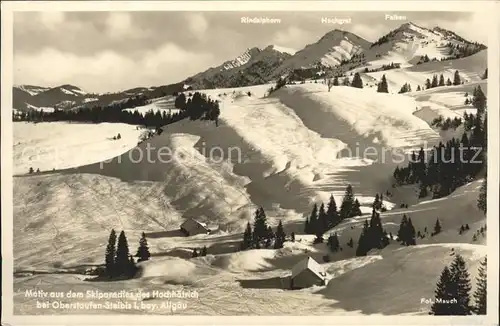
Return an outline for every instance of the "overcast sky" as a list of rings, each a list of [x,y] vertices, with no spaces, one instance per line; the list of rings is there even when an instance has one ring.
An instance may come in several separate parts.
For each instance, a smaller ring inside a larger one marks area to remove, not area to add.
[[[155,86],[178,82],[194,74],[233,58],[251,47],[273,44],[300,50],[306,45],[317,41],[327,32],[336,28],[352,32],[370,41],[374,41],[384,34],[405,22],[385,20],[385,12],[333,12],[329,13],[299,12],[139,12],[17,12],[14,16],[14,83],[47,86],[70,84],[78,86],[89,92],[110,92],[141,86]],[[488,21],[476,13],[448,12],[400,12],[391,14],[405,15],[408,20],[424,27],[440,27],[452,30],[466,39],[487,44]],[[281,24],[241,24],[241,16],[279,18]],[[351,18],[351,24],[321,24],[321,17]]]

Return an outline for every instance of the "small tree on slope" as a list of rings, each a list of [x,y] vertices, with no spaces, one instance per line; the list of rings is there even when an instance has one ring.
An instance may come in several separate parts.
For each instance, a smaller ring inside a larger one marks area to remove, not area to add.
[[[108,240],[108,244],[106,248],[105,259],[105,272],[108,277],[112,277],[115,276],[115,264],[116,242],[116,233],[114,229],[112,229]]]
[[[384,75],[382,77],[381,82],[378,84],[377,91],[378,92],[388,93],[388,86],[386,78],[384,73]]]
[[[486,310],[487,304],[487,257],[485,257],[480,263],[478,271],[478,275],[476,289],[473,295],[475,301],[474,312],[479,315],[486,315],[487,309]]]
[[[149,251],[147,240],[144,232],[143,231],[141,237],[139,241],[139,246],[137,252],[135,256],[138,257],[139,257],[138,262],[149,260],[149,259],[151,255]]]
[[[453,86],[454,85],[459,85],[461,84],[461,80],[460,75],[457,69],[454,74]]]
[[[357,71],[354,75],[353,80],[351,86],[357,88],[363,88],[363,82],[361,78],[359,73]]]

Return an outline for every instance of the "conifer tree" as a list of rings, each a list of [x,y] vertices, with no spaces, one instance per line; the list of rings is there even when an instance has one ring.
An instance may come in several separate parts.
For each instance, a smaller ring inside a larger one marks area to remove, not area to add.
[[[381,79],[381,82],[378,84],[377,91],[378,92],[388,93],[388,86],[386,78],[384,73]]]
[[[453,315],[470,315],[472,310],[470,303],[470,299],[471,283],[469,273],[468,273],[465,261],[461,255],[456,254],[453,262],[450,267],[451,278],[452,288],[452,293],[454,297],[458,300],[458,303],[453,305]]]
[[[277,230],[275,236],[275,241],[274,248],[276,249],[283,248],[286,236],[286,234],[285,234],[281,220],[280,219],[278,226],[277,225]]]
[[[120,276],[126,274],[129,268],[129,262],[130,264],[129,255],[129,251],[128,242],[124,231],[122,230],[118,236],[118,240],[115,260],[115,264],[117,276]]]
[[[407,234],[407,230],[408,219],[406,215],[407,214],[403,214],[402,220],[401,220],[399,229],[397,235],[398,238],[401,243],[402,241],[402,244],[406,244]]]
[[[329,236],[327,243],[328,246],[332,252],[337,252],[339,249],[340,245],[337,234],[335,233]]]
[[[361,233],[358,241],[358,245],[356,249],[356,256],[366,256],[366,255],[370,249],[369,250],[368,237],[368,231],[369,227],[368,222],[366,219],[365,221],[362,232]]]
[[[267,218],[264,209],[261,207],[256,210],[254,219],[253,234],[253,242],[255,246],[259,248],[261,247],[261,243],[262,241],[267,239],[269,234],[268,231]]]
[[[424,198],[428,196],[428,192],[426,184],[423,182],[421,182],[419,188],[419,196],[417,197],[422,198]]]
[[[316,227],[323,233],[324,232],[328,229],[328,217],[326,213],[324,204],[322,203],[321,203],[318,214],[318,222]]]
[[[452,84],[451,80],[448,78],[446,82],[446,86],[451,86]]]
[[[415,229],[412,223],[412,221],[410,217],[408,220],[406,235],[407,237],[406,241],[406,245],[416,245],[416,238],[415,240],[416,234]]]
[[[352,208],[351,213],[351,217],[359,216],[363,215],[362,214],[360,207],[361,207],[359,202],[358,199],[355,199]]]
[[[445,266],[440,276],[435,293],[435,299],[433,305],[432,303],[430,314],[435,315],[453,315],[453,305],[452,300],[453,300],[451,288],[451,273],[448,267]]]
[[[353,79],[352,84],[351,86],[357,88],[363,88],[363,82],[361,78],[359,73],[357,71],[354,75]]]
[[[310,234],[311,233],[309,221],[309,217],[306,217],[304,229],[304,233],[306,234]]]
[[[318,222],[318,208],[316,203],[315,203],[311,212],[308,223],[309,230],[309,234],[316,234],[317,227],[319,223]]]
[[[338,76],[335,76],[333,82],[333,86],[339,86],[339,83]]]
[[[433,235],[436,235],[440,233],[442,229],[439,219],[436,219],[436,223],[435,223]]]
[[[205,245],[201,250],[201,256],[206,256],[208,252],[207,248]]]
[[[341,205],[339,214],[341,219],[352,217],[352,210],[354,203],[354,198],[352,186],[349,184],[346,188],[344,196]]]
[[[438,86],[438,82],[437,75],[433,75],[431,86],[433,88]]]
[[[241,249],[243,250],[250,249],[252,246],[252,240],[253,242],[252,235],[252,228],[249,222],[247,222],[247,225],[243,235],[243,241],[241,245]]]
[[[431,87],[431,82],[429,78],[426,79],[425,87],[426,89],[430,89],[432,86]]]
[[[375,197],[374,201],[372,205],[372,208],[375,210],[380,210],[382,203],[381,205],[379,194],[377,193]]]
[[[477,110],[478,114],[482,115],[484,112],[486,108],[486,97],[483,92],[480,86],[476,86],[478,87],[474,89],[472,104]]]
[[[199,254],[198,253],[197,249],[195,248],[194,247],[192,254],[192,258],[198,257]]]
[[[151,255],[149,251],[149,249],[146,237],[144,232],[143,231],[139,242],[139,246],[137,252],[135,256],[138,257],[139,257],[138,262],[149,260],[149,259]]]
[[[343,80],[343,86],[350,86],[349,78],[346,76]]]
[[[138,269],[132,256],[133,255],[129,255],[129,258],[126,271],[125,270],[125,275],[128,277],[134,277]]]
[[[174,104],[175,107],[182,110],[186,109],[186,97],[184,93],[180,93],[176,98]]]
[[[114,277],[116,274],[115,262],[116,246],[116,239],[117,239],[115,230],[113,229],[112,229],[109,237],[105,255],[105,272],[108,277]]]
[[[416,91],[421,91],[420,85],[418,85]]]
[[[478,275],[476,285],[476,289],[473,295],[474,299],[474,312],[479,315],[486,315],[487,309],[487,257],[485,257],[480,263],[478,270]]]
[[[339,220],[339,219],[336,202],[334,197],[332,194],[327,205],[327,209],[326,213],[328,221],[328,226],[329,228],[333,227],[338,224]]]
[[[445,86],[445,82],[444,77],[441,73],[438,86]]]
[[[459,85],[461,84],[461,80],[460,75],[457,69],[454,74],[453,86],[454,85]]]

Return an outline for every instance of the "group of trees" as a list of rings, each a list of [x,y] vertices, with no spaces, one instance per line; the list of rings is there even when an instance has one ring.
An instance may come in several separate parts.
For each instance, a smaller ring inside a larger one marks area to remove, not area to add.
[[[464,233],[466,231],[470,230],[470,228],[468,224],[464,224],[466,225],[461,225],[461,227],[459,229],[459,233],[460,235]]]
[[[417,61],[417,65],[424,63],[430,62],[431,61],[427,54],[426,54],[422,56],[421,56],[418,62]],[[437,59],[435,58],[432,60],[434,61]]]
[[[129,278],[134,276],[137,270],[134,259],[129,252],[128,242],[124,231],[121,231],[117,241],[116,233],[114,229],[112,229],[109,237],[105,255],[105,269],[104,274],[109,278],[125,277]],[[147,250],[147,243],[146,248]]]
[[[354,196],[353,189],[350,183],[346,188],[345,193],[339,210],[334,197],[335,196],[331,195],[325,210],[325,203],[321,203],[318,210],[318,205],[314,204],[313,208],[309,217],[306,218],[304,230],[306,234],[312,234],[316,235],[315,243],[319,243],[323,242],[323,234],[329,229],[339,224],[343,219],[361,215],[360,204],[358,200]]]
[[[210,98],[205,93],[195,92],[192,97],[188,97],[183,93],[178,94],[173,105],[177,108],[181,110],[183,117],[188,117],[192,120],[210,120],[215,121],[218,125],[218,119],[220,115],[220,111],[219,102]]]
[[[416,245],[416,232],[412,222],[411,218],[409,218],[404,214],[401,221],[399,231],[398,229],[397,237],[401,244],[406,246],[415,245]]]
[[[372,211],[372,215],[369,223],[366,219],[363,228],[358,241],[358,245],[356,249],[356,256],[366,256],[369,251],[376,248],[382,249],[388,245],[390,241],[390,238],[385,230],[383,229],[382,224],[380,217],[380,213],[373,209]]]
[[[243,235],[243,240],[240,245],[241,250],[269,248],[272,246],[276,249],[283,248],[286,237],[281,220],[280,220],[275,233],[267,223],[267,218],[264,209],[261,207],[255,211],[253,229],[249,221]],[[292,234],[292,238],[294,238],[294,234]]]
[[[390,64],[385,65],[385,64],[378,68],[374,69],[369,69],[367,66],[364,70],[364,73],[368,73],[372,72],[383,71],[400,68],[402,64],[398,63],[394,64],[396,63],[391,62]]]
[[[471,293],[472,287],[470,277],[464,258],[460,254],[455,254],[453,262],[444,268],[437,283],[434,302],[431,307],[429,314],[434,315],[470,315],[474,314],[481,315],[486,315],[487,309],[487,258],[485,257],[480,263],[478,270],[477,284],[475,292],[473,294],[473,302],[471,302]]]
[[[445,144],[441,143],[433,148],[427,156],[422,147],[417,155],[413,152],[407,167],[397,167],[393,175],[398,184],[411,184],[420,183],[419,198],[427,197],[430,189],[435,199],[448,195],[458,187],[471,181],[484,169],[487,145],[487,118],[483,118],[486,108],[486,98],[478,86],[474,92],[475,104],[478,108],[478,113],[474,115],[464,115],[464,132],[460,140],[453,138]],[[441,119],[433,121],[434,125],[445,126]],[[456,125],[455,119],[448,122],[452,127]],[[485,205],[484,199],[480,205]]]
[[[334,233],[330,235],[327,240],[327,245],[329,249],[333,252],[337,252],[337,251],[341,250],[339,239],[337,233]]]
[[[181,120],[186,116],[181,113],[174,113],[163,111],[164,112],[150,110],[144,114],[140,114],[138,110],[130,111],[121,109],[120,106],[111,105],[103,107],[97,106],[90,108],[80,108],[73,110],[55,110],[52,112],[46,112],[42,110],[31,110],[18,116],[18,119],[22,121],[39,122],[48,122],[63,121],[82,122],[101,123],[105,122],[112,123],[123,123],[135,125],[144,125],[148,127],[154,127],[158,128],[165,125]]]
[[[401,88],[399,92],[398,93],[400,94],[408,92],[412,92],[411,85],[407,83],[405,83]],[[418,87],[417,90],[420,90]]]
[[[476,231],[473,236],[472,240],[473,242],[477,241],[478,237],[480,236],[484,237],[486,234],[486,226],[482,226],[480,229],[476,230]]]
[[[482,143],[476,144],[475,138],[469,140],[465,133],[460,142],[455,139],[450,140],[444,146],[441,142],[438,146],[435,146],[427,162],[422,148],[417,159],[414,152],[407,167],[400,169],[398,166],[394,172],[394,177],[398,184],[412,184],[419,183],[419,198],[423,198],[428,196],[430,190],[432,193],[432,198],[440,198],[449,194],[459,187],[473,180],[476,175],[483,169],[484,163],[484,154],[482,150]]]
[[[448,57],[447,58],[441,60],[451,60],[465,57],[470,56],[486,48],[487,47],[482,44],[480,44],[476,42],[472,43],[468,43],[463,45],[459,44],[454,44],[450,42],[446,45],[450,48],[448,53]]]
[[[195,248],[194,248],[192,253],[192,257],[206,256],[208,254],[208,250],[206,246],[205,246],[199,249]]]
[[[219,102],[209,98],[204,94],[197,92],[187,99],[184,93],[178,94],[175,100],[175,107],[181,110],[180,112],[170,113],[150,110],[144,114],[140,114],[138,110],[131,111],[127,109],[145,105],[150,101],[144,96],[139,96],[133,97],[125,101],[113,103],[106,106],[82,107],[71,110],[56,110],[49,112],[34,110],[19,114],[16,119],[23,121],[41,122],[60,121],[88,122],[97,123],[107,122],[114,123],[124,123],[136,125],[143,125],[156,128],[173,123],[188,117],[192,120],[196,120],[200,119],[217,121],[220,114]]]
[[[276,82],[276,85],[273,87],[269,88],[268,93],[269,94],[270,94],[285,86],[287,83],[288,79],[284,77],[280,76]]]
[[[443,116],[439,116],[439,117],[434,119],[431,123],[431,126],[439,128],[444,131],[451,129],[452,129],[456,130],[458,127],[462,125],[462,120],[461,118],[455,117],[452,119],[449,117],[445,119],[444,120]],[[467,111],[463,114],[467,115]]]

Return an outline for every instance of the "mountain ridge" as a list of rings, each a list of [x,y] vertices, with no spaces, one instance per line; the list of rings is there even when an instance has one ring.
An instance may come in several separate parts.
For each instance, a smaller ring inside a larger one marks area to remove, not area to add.
[[[272,82],[283,76],[288,76],[294,79],[315,78],[327,74],[342,75],[355,68],[379,69],[393,63],[403,67],[419,64],[426,60],[444,60],[469,56],[485,48],[485,45],[468,41],[454,32],[437,26],[430,28],[422,27],[412,22],[406,22],[372,42],[368,41],[354,33],[336,28],[326,33],[315,42],[307,45],[303,49],[295,50],[273,44],[262,47],[249,47],[232,59],[226,60],[217,66],[209,68],[185,79],[178,83],[154,87],[138,87],[113,93],[97,94],[88,94],[79,87],[69,84],[52,87],[32,85],[14,85],[13,90],[13,108],[23,110],[33,107],[55,107],[62,102],[66,108],[84,105],[106,105],[115,101],[141,95],[153,98],[191,89],[204,89],[248,86]]]

